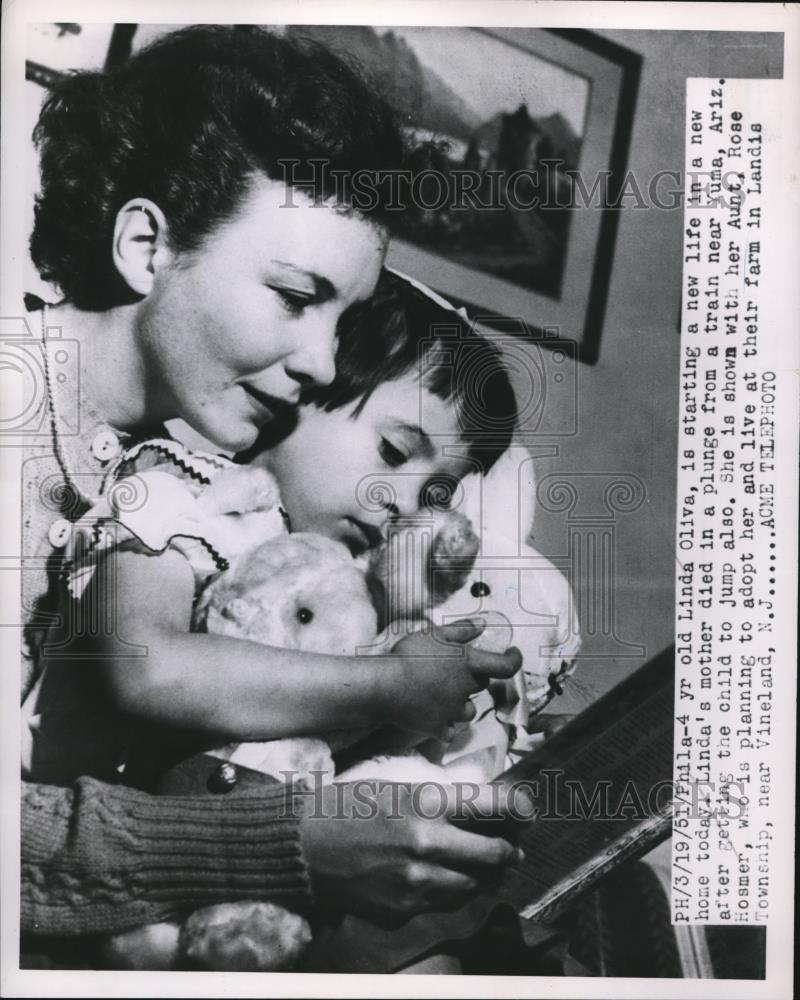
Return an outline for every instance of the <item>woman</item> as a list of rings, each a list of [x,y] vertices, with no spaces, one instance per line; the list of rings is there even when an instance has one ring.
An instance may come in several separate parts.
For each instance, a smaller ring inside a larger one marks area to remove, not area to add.
[[[296,404],[301,388],[333,379],[336,322],[347,308],[371,295],[383,260],[387,238],[381,199],[361,212],[341,182],[358,170],[397,170],[404,162],[403,144],[388,110],[340,60],[322,50],[307,51],[259,29],[196,27],[166,36],[111,75],[90,73],[69,78],[46,102],[35,134],[41,151],[42,185],[30,250],[41,275],[61,287],[65,302],[40,314],[53,441],[29,450],[25,465],[25,556],[48,562],[50,574],[26,573],[24,600],[29,611],[24,695],[34,676],[59,558],[75,519],[113,481],[116,468],[135,441],[161,433],[160,422],[180,416],[222,449],[241,450],[253,443],[260,428]],[[324,807],[317,816],[283,789],[220,786],[227,795],[159,798],[85,779],[70,788],[26,786],[23,798],[23,930],[45,934],[108,932],[162,919],[179,908],[257,896],[309,906],[311,888],[328,890],[354,911],[410,913],[457,900],[516,856],[509,843],[456,828],[440,810],[406,809],[403,823],[389,821],[398,800],[385,803],[371,821],[339,819]],[[437,673],[423,657],[405,667],[428,725],[445,724],[464,712],[469,683],[448,699],[434,696]],[[47,328],[60,327],[63,337],[48,341]],[[462,629],[461,643],[476,634]],[[77,358],[63,349],[74,342]]]

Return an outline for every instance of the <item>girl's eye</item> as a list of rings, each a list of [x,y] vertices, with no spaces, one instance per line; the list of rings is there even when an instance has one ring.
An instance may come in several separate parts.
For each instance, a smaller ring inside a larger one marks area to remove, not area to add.
[[[398,467],[404,464],[408,459],[407,455],[395,446],[387,439],[382,437],[380,442],[379,451],[381,457],[384,462],[391,467]]]
[[[305,607],[301,607],[297,612],[296,616],[299,623],[302,624],[308,624],[314,619],[313,611]]]

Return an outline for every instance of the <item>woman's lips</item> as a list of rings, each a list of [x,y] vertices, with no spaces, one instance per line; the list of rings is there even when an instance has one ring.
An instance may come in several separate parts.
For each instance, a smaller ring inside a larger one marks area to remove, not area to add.
[[[253,405],[269,421],[275,420],[297,408],[295,402],[271,395],[245,383],[242,387]]]

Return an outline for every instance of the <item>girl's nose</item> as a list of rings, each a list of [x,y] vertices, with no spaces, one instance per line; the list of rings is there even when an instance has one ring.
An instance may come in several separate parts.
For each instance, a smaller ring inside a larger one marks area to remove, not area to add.
[[[418,513],[420,506],[420,488],[419,477],[409,473],[397,473],[391,477],[392,492],[394,499],[390,501],[386,500],[385,506],[390,516],[397,518],[404,517],[411,517]]]

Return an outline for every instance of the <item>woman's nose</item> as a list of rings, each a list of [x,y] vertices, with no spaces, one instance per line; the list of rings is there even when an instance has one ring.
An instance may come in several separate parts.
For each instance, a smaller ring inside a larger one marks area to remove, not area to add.
[[[334,322],[326,320],[316,322],[311,328],[297,331],[298,345],[286,359],[285,368],[288,375],[302,385],[328,385],[334,380],[336,370],[335,363],[336,329]]]

